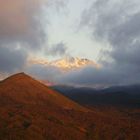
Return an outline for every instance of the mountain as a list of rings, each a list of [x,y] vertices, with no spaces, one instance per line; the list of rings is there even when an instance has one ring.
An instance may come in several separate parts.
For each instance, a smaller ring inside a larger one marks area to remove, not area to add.
[[[65,86],[52,86],[52,88],[56,90],[65,96],[81,104],[86,105],[93,104],[95,100],[94,101],[95,94],[96,96],[100,94],[101,93],[97,90],[93,88],[81,87]]]
[[[87,110],[76,103],[70,100],[59,93],[53,90],[39,82],[38,81],[23,73],[19,73],[19,74],[14,75],[4,80],[0,83],[0,96],[4,96],[9,98],[9,99],[13,101],[22,103],[27,104],[40,104],[45,103],[43,102],[50,104],[52,107],[54,104],[63,108],[70,109],[72,109],[80,111],[85,111]]]
[[[0,82],[0,140],[15,140],[22,139],[26,140],[31,139],[39,140],[52,139],[57,139],[58,135],[62,140],[66,138],[64,137],[69,137],[74,138],[83,136],[83,131],[77,131],[78,128],[71,127],[67,122],[71,122],[71,125],[75,126],[71,120],[69,116],[67,120],[66,114],[70,116],[71,112],[88,112],[89,110],[81,106],[65,97],[59,93],[51,89],[34,79],[27,75],[23,73],[19,73],[8,78]],[[65,123],[66,120],[66,124]]]
[[[126,116],[119,112],[116,113],[116,110],[109,112],[109,108],[103,112],[102,112],[95,108],[92,108],[92,110],[88,109],[65,97],[58,92],[46,86],[40,82],[29,76],[23,73],[19,73],[9,77],[6,79],[0,82],[0,140],[80,140],[113,140],[111,139],[118,140],[122,139],[125,140],[135,140],[140,139],[139,132],[140,129],[139,112],[135,110],[135,115],[133,113]]]
[[[90,66],[99,67],[98,64],[95,63],[95,62],[88,59],[81,58],[75,57],[77,58],[71,57],[66,57],[66,58],[54,61],[49,64],[63,69],[69,70],[70,69],[82,68],[80,67],[88,66],[89,65]]]
[[[64,95],[77,102],[83,105],[113,105],[129,107],[140,107],[140,85],[132,85],[130,86],[121,86],[111,87],[104,89],[98,89],[98,90],[93,88],[79,87],[60,86],[54,86],[53,88],[58,91]]]
[[[99,66],[100,65],[91,60],[83,58],[81,58],[75,57],[77,58],[71,57],[66,57],[61,59],[53,61],[49,61],[42,59],[44,60],[40,59],[34,59],[30,61],[30,62],[34,64],[38,64],[53,66],[57,67],[64,70],[69,70],[83,67],[88,66],[93,66],[97,68],[101,67]]]
[[[137,85],[133,85],[119,86],[115,86],[103,89],[104,90],[100,90],[104,93],[111,93],[122,92],[126,92],[130,94],[140,94],[140,86],[138,83]]]

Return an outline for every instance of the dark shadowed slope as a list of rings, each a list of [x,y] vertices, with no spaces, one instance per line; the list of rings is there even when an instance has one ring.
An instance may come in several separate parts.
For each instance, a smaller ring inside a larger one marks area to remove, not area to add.
[[[61,86],[57,86],[51,87],[58,91],[64,95],[77,102],[83,105],[113,105],[117,106],[132,107],[136,108],[134,107],[140,108],[140,85],[134,85],[130,86],[124,86],[112,87],[101,90],[99,89],[97,90],[92,88],[88,88],[82,87],[84,88],[75,87]]]

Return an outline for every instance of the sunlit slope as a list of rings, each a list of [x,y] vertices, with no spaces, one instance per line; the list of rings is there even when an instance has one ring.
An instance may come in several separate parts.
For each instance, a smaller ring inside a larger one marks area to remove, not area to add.
[[[14,75],[4,80],[0,83],[0,96],[6,98],[10,101],[18,102],[26,104],[45,104],[50,105],[55,107],[55,105],[65,109],[72,109],[80,111],[87,111],[86,108],[83,107],[72,101],[55,91],[51,89],[34,79],[27,75],[23,73],[19,73],[19,74]]]

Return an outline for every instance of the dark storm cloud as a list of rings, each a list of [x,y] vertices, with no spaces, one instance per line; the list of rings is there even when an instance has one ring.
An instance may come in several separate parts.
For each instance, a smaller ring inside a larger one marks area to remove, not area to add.
[[[62,75],[62,71],[58,68],[53,66],[46,66],[39,64],[32,64],[34,65],[30,65],[26,70],[27,73],[41,80],[48,80],[52,82],[58,82],[59,77],[63,76]]]
[[[90,86],[96,86],[101,87],[117,85],[123,85],[139,83],[139,75],[138,70],[135,74],[135,77],[133,73],[131,72],[136,72],[135,69],[132,68],[130,69],[130,66],[120,67],[119,68],[114,65],[115,66],[108,67],[104,67],[100,69],[98,69],[91,67],[86,67],[82,69],[74,71],[69,72],[62,76],[59,80],[60,83],[73,85]],[[126,74],[126,69],[129,69],[127,72]]]
[[[55,44],[50,47],[49,46],[46,50],[46,54],[48,55],[55,56],[57,55],[58,56],[63,56],[67,54],[68,52],[67,48],[65,43],[61,42],[56,44]]]
[[[119,78],[120,77],[114,77],[116,73],[115,71],[112,71],[112,69],[108,68],[97,69],[92,67],[86,67],[84,68],[79,70],[73,71],[69,73],[63,77],[63,82],[65,83],[69,83],[74,85],[75,83],[75,85],[92,86],[98,85],[103,86],[112,85],[112,83],[114,84],[118,84]]]
[[[15,49],[6,47],[0,47],[0,71],[6,73],[15,72],[13,71],[21,70],[24,66],[25,62],[26,64],[27,53],[23,50],[19,49]]]
[[[136,73],[134,78],[132,71],[135,71],[135,69],[131,68],[129,72],[127,72],[126,74],[125,69],[130,68],[129,66],[121,67],[119,68],[114,65],[115,66],[110,67],[106,67],[99,69],[98,69],[94,67],[84,67],[81,69],[77,69],[69,71],[63,71],[59,68],[50,66],[38,65],[33,65],[29,67],[26,70],[27,73],[37,78],[46,81],[44,80],[48,80],[50,81],[57,84],[70,85],[90,86],[97,87],[95,86],[101,87],[117,85],[133,84],[139,82],[139,73]],[[136,77],[137,75],[137,79]]]

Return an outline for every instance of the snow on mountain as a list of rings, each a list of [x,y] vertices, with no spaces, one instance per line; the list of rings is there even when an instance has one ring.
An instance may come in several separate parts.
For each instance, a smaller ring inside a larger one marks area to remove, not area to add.
[[[64,57],[66,58],[56,60],[54,61],[50,61],[50,62],[46,60],[42,59],[34,59],[30,61],[30,63],[35,64],[40,64],[48,66],[48,65],[50,66],[54,66],[64,70],[68,70],[80,68],[87,66],[92,66],[96,68],[99,68],[100,66],[100,65],[93,61],[85,58],[81,58],[75,57],[77,58],[71,57]]]

